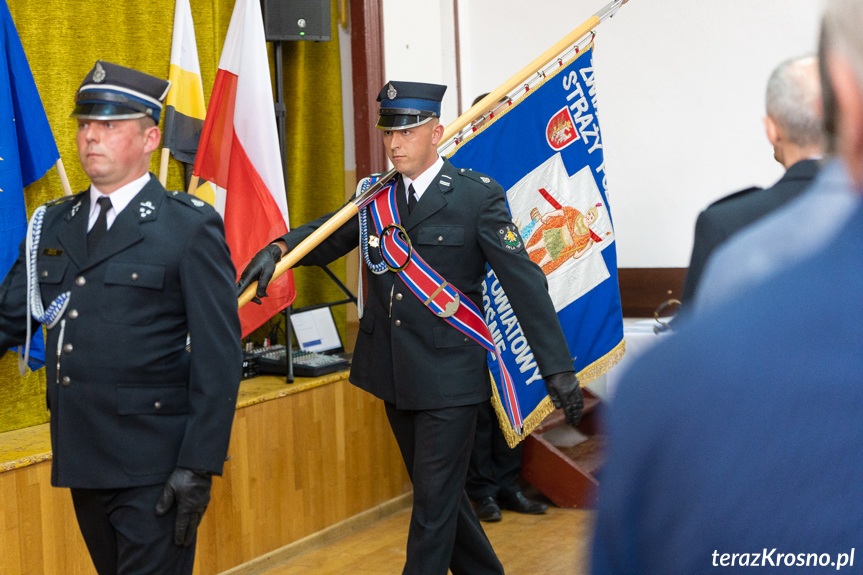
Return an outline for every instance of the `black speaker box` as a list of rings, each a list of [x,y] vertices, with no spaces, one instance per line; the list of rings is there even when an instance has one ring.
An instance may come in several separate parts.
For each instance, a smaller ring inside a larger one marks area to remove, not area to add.
[[[331,11],[330,0],[262,0],[266,41],[308,40],[313,41],[331,41]]]

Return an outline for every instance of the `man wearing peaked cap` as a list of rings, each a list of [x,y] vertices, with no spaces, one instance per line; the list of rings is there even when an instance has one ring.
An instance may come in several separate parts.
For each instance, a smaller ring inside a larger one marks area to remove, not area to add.
[[[192,574],[197,526],[210,498],[211,476],[221,474],[225,460],[241,371],[240,330],[233,284],[235,277],[220,216],[208,205],[184,193],[166,191],[148,170],[151,153],[159,146],[161,134],[157,126],[170,82],[118,65],[98,60],[81,85],[74,100],[79,161],[92,183],[86,191],[39,208],[33,219],[42,219],[41,229],[31,225],[31,251],[23,241],[18,259],[0,286],[0,350],[26,343],[28,331],[47,326],[47,352],[59,361],[46,363],[47,403],[51,413],[52,485],[69,488],[81,531],[99,575],[122,573]],[[27,276],[37,279],[28,291]],[[191,339],[191,352],[186,350],[187,334]]]
[[[379,113],[379,119],[376,126],[383,130],[402,130],[420,125],[440,117],[442,99],[446,90],[446,86],[440,85],[408,82],[389,82],[382,88],[376,100],[381,103]]]
[[[81,119],[110,119],[117,120],[151,117],[158,125],[162,108],[162,104],[170,88],[170,82],[132,69],[99,60],[88,74],[80,86],[75,98],[76,106],[71,116]]]
[[[386,234],[379,231],[368,207],[301,259],[300,265],[325,265],[360,245],[363,260],[369,269],[368,299],[362,313],[349,381],[383,400],[390,423],[415,489],[404,574],[442,575],[478,575],[503,573],[503,569],[482,529],[464,490],[479,404],[489,401],[491,388],[485,348],[450,323],[468,303],[456,300],[437,310],[412,292],[395,262],[384,259]],[[487,262],[494,268],[522,324],[555,405],[564,406],[571,424],[580,418],[582,396],[573,372],[573,363],[547,291],[544,272],[529,259],[508,213],[503,188],[486,175],[454,167],[436,152],[444,131],[439,121],[445,86],[393,81],[381,88],[378,124],[388,157],[399,173],[397,186],[382,196],[398,207],[399,234],[410,239],[412,254],[425,262],[480,310]],[[277,261],[332,216],[328,214],[279,238],[259,252],[244,271],[237,286],[240,293],[253,281],[258,281],[257,297],[263,297]],[[369,186],[368,177],[358,185],[358,192]]]

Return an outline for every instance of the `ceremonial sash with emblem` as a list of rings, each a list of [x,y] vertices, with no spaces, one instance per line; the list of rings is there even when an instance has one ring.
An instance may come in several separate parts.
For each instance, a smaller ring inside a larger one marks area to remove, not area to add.
[[[521,435],[523,422],[513,382],[504,364],[498,357],[498,351],[482,313],[473,302],[443,278],[423,260],[412,246],[406,230],[401,226],[396,199],[396,182],[378,192],[368,205],[375,228],[380,239],[380,248],[383,259],[382,265],[374,266],[368,258],[367,226],[364,209],[360,214],[363,251],[367,265],[376,273],[382,273],[387,270],[394,272],[402,279],[412,293],[421,300],[430,311],[481,345],[493,356],[499,367],[503,381],[504,407],[512,428]],[[370,178],[365,185],[372,183]]]

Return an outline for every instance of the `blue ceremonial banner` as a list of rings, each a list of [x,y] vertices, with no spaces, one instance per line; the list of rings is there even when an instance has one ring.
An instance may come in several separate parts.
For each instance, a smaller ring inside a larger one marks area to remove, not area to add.
[[[543,269],[548,281],[549,291],[567,340],[580,383],[584,385],[603,374],[622,357],[625,349],[613,227],[607,199],[607,182],[599,124],[592,44],[511,104],[458,145],[450,159],[454,165],[486,173],[503,186],[512,218],[522,237],[528,256]],[[508,441],[513,447],[553,410],[536,363],[494,272],[489,270],[484,287],[485,318],[514,383],[524,425],[523,437],[512,428],[501,405],[502,389],[498,371],[489,353],[489,364],[495,383],[493,402]]]
[[[7,4],[4,0],[0,0],[0,82],[0,277],[4,277],[17,258],[19,245],[26,235],[27,220],[24,196],[24,188],[42,177],[59,159],[59,153],[37,89]],[[31,371],[44,366],[45,353],[42,330],[38,328],[32,338],[29,364]]]

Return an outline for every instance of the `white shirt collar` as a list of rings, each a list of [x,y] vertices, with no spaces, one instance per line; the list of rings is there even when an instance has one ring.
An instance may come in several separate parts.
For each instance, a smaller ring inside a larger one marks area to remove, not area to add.
[[[422,197],[423,194],[431,184],[434,179],[443,167],[444,161],[439,155],[434,164],[413,180],[402,174],[405,190],[407,190],[412,183],[418,200]]]
[[[91,182],[89,195],[90,203],[88,230],[92,227],[98,217],[99,211],[97,200],[102,197],[110,197],[112,208],[107,215],[107,227],[110,228],[117,216],[134,198],[150,180],[150,174],[146,172],[143,176],[127,184],[107,195],[101,192]]]

